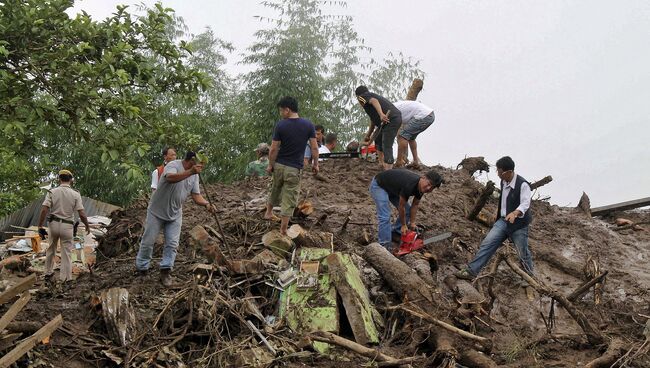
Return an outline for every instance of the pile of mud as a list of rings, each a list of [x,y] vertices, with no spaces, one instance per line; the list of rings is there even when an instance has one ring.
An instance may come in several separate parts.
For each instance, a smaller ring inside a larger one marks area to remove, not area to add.
[[[157,271],[142,279],[134,276],[134,260],[146,213],[146,200],[141,200],[126,210],[114,213],[110,229],[98,248],[98,261],[90,272],[79,277],[70,290],[55,290],[42,283],[31,301],[20,314],[22,320],[44,323],[62,313],[65,326],[54,334],[48,344],[33,349],[19,366],[90,367],[130,366],[138,367],[235,366],[238,354],[259,344],[241,318],[249,313],[246,298],[254,299],[263,318],[277,315],[278,293],[259,275],[244,277],[215,272],[207,282],[192,271],[196,263],[208,263],[202,252],[191,244],[189,233],[196,225],[217,229],[212,236],[219,238],[218,224],[210,213],[188,201],[184,208],[181,242],[174,272],[175,287],[166,290],[159,284]],[[650,314],[649,277],[647,262],[650,257],[650,232],[642,230],[613,231],[613,216],[598,220],[574,209],[560,207],[534,199],[531,209],[535,218],[529,232],[536,277],[553,290],[567,296],[586,281],[585,270],[609,271],[597,297],[592,290],[572,303],[604,339],[600,345],[591,344],[580,325],[553,299],[535,291],[532,302],[525,294],[522,279],[503,261],[493,273],[479,278],[474,285],[485,295],[485,313],[458,327],[491,340],[491,349],[483,349],[484,355],[500,366],[519,367],[581,367],[602,355],[614,339],[621,344],[618,364],[634,367],[650,367],[650,359],[639,350],[646,337],[643,333]],[[352,254],[373,303],[384,319],[378,350],[397,359],[421,355],[431,358],[413,366],[445,366],[446,362],[432,358],[437,348],[412,340],[425,323],[393,307],[407,303],[363,257],[367,244],[363,233],[376,240],[375,206],[367,190],[372,177],[379,172],[379,164],[358,160],[330,160],[322,164],[320,179],[303,172],[302,198],[311,201],[316,212],[299,221],[304,228],[334,233],[334,250]],[[436,167],[447,183],[422,198],[418,221],[430,235],[450,231],[453,237],[430,245],[424,250],[434,256],[437,263],[432,291],[447,303],[454,304],[456,299],[443,281],[470,260],[490,228],[465,216],[484,186],[463,170]],[[218,217],[234,259],[251,259],[264,250],[262,236],[280,224],[262,219],[270,178],[258,178],[229,185],[215,184],[206,188],[218,208]],[[358,366],[370,360],[339,347],[325,355],[311,351],[296,333],[280,323],[276,329],[264,331],[280,352],[261,366]],[[120,346],[110,339],[96,302],[103,290],[116,287],[127,288],[137,324],[131,345]],[[646,210],[623,214],[634,221],[648,221],[650,214]],[[475,348],[471,341],[457,339],[456,351]],[[485,208],[494,214],[497,200],[492,197]],[[160,261],[161,248],[158,244],[153,261]],[[513,247],[507,244],[498,252],[505,254]],[[438,319],[448,318],[428,310]]]

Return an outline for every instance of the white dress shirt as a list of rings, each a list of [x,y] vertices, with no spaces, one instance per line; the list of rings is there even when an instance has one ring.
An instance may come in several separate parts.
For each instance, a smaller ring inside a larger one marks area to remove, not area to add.
[[[532,195],[532,193],[529,185],[523,182],[520,189],[520,204],[517,208],[521,213],[520,218],[524,216],[527,210],[529,209]],[[507,213],[506,203],[507,201],[507,197],[512,189],[514,189],[516,185],[517,175],[513,171],[513,178],[510,182],[506,182],[502,180],[503,187],[502,191],[501,206],[501,210],[500,217],[506,217]]]

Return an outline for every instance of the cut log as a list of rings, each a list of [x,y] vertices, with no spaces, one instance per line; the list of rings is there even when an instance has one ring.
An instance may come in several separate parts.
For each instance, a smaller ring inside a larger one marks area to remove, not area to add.
[[[297,224],[293,224],[287,231],[287,236],[299,247],[306,248],[304,247],[323,248],[331,249],[333,244],[333,234],[328,232],[322,232],[314,230],[308,231]]]
[[[16,316],[29,301],[31,298],[29,292],[24,292],[21,296],[9,309],[0,319],[0,331],[4,330],[7,326]]]
[[[549,183],[553,180],[552,176],[547,176],[535,182],[530,185],[531,190],[534,190]]]
[[[591,211],[592,216],[602,216],[611,213],[611,212],[622,211],[643,207],[650,206],[650,197],[643,198],[624,202],[593,208]]]
[[[339,253],[333,253],[326,258],[330,276],[338,293],[341,297],[347,318],[349,322],[356,341],[361,344],[366,345],[371,343],[375,344],[379,342],[379,333],[373,320],[373,316],[376,312],[370,301],[369,294],[362,281],[358,270],[351,260],[349,256]]]
[[[220,249],[218,242],[210,236],[203,226],[197,225],[190,231],[190,235],[194,248],[200,248],[210,262],[222,266],[228,263],[226,258]]]
[[[48,337],[63,324],[63,319],[61,315],[57,315],[54,319],[49,322],[30,337],[24,340],[7,354],[0,358],[0,368],[7,368],[19,359],[40,342]]]
[[[263,235],[262,240],[263,244],[278,256],[286,258],[293,246],[293,243],[289,237],[281,234],[279,230],[273,230]]]
[[[25,321],[15,321],[9,323],[6,327],[7,330],[12,333],[19,333],[32,334],[40,329],[42,326],[39,322]]]
[[[484,354],[472,349],[464,349],[460,354],[459,363],[465,366],[475,368],[495,368],[498,366],[494,361]]]
[[[119,346],[126,346],[132,342],[135,334],[135,316],[129,302],[129,295],[128,290],[121,288],[112,288],[103,293],[102,298],[102,313],[108,332],[109,337]]]
[[[457,165],[457,169],[461,168],[471,176],[477,171],[482,172],[482,171],[489,172],[489,165],[484,159],[484,157],[481,156],[477,157],[468,157],[464,159]]]
[[[610,343],[607,349],[604,354],[600,357],[586,364],[584,368],[610,368],[625,352],[627,350],[623,341],[618,338],[614,338]]]
[[[473,208],[466,217],[470,220],[475,220],[491,196],[495,189],[495,183],[491,181],[488,181],[485,187],[475,202]]]
[[[519,267],[517,258],[513,255],[510,255],[505,258],[507,264],[531,286],[541,294],[548,296],[556,300],[576,322],[581,328],[585,334],[589,343],[594,346],[603,344],[605,340],[602,334],[595,328],[592,325],[585,315],[579,310],[562,294],[558,291],[546,285],[540,280],[534,279]]]
[[[300,201],[299,203],[294,210],[293,217],[305,218],[312,214],[314,212],[314,208],[311,202],[310,201],[305,199],[305,200]],[[324,179],[321,175],[320,178]]]
[[[588,196],[584,191],[583,193],[576,208],[584,213],[588,215],[593,216],[591,212],[590,200]]]
[[[650,224],[650,220],[645,220],[647,221],[632,222],[628,224],[620,225],[616,224],[620,227],[613,228],[612,230],[616,231],[620,231],[629,229],[638,230],[642,230],[644,229],[638,225]]]
[[[428,259],[424,257],[417,253],[410,253],[401,257],[401,260],[405,263],[410,267],[415,270],[418,275],[425,283],[431,287],[436,287],[437,285],[433,277],[430,264]]]
[[[4,259],[0,262],[0,270],[5,268],[14,272],[25,272],[31,266],[31,262],[29,258],[29,254],[24,254],[11,256]]]
[[[33,286],[36,280],[36,274],[31,274],[30,276],[20,279],[17,283],[0,294],[0,304],[3,304],[9,301],[16,296],[27,290],[32,286]]]
[[[415,78],[412,82],[411,86],[409,88],[406,96],[406,100],[414,101],[416,100],[418,95],[423,88],[423,80],[418,78]]]

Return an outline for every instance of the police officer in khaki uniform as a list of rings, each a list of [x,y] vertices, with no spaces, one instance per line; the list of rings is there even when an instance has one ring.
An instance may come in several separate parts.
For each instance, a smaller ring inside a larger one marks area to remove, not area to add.
[[[69,170],[60,170],[58,178],[61,185],[49,191],[43,203],[39,220],[39,233],[43,238],[47,233],[43,227],[44,222],[48,212],[50,242],[46,252],[46,268],[45,277],[48,279],[53,276],[54,260],[59,239],[61,244],[61,257],[60,278],[63,282],[72,280],[71,253],[73,249],[73,241],[74,213],[77,212],[86,229],[86,233],[90,234],[90,227],[83,207],[81,195],[75,190],[71,188],[71,184],[73,176]]]

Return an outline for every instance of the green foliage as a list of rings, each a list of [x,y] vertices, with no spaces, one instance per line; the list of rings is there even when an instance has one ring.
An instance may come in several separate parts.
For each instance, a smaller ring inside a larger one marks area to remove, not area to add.
[[[143,176],[137,157],[145,156],[151,148],[151,142],[186,142],[192,139],[182,125],[165,124],[160,117],[157,96],[162,94],[186,101],[197,101],[199,91],[210,85],[202,73],[185,65],[184,61],[190,54],[186,43],[176,45],[166,30],[173,21],[172,10],[158,5],[137,17],[131,15],[125,6],[119,6],[115,15],[101,22],[93,21],[85,12],[71,19],[65,12],[73,3],[65,0],[8,0],[0,3],[0,108],[0,144],[16,162],[31,163],[32,172],[27,181],[38,182],[65,163],[58,160],[79,146],[89,150],[83,154],[97,155],[110,171],[105,174],[118,173],[138,182]]]

